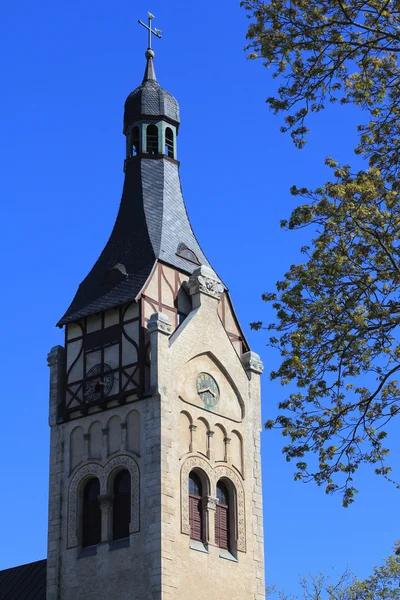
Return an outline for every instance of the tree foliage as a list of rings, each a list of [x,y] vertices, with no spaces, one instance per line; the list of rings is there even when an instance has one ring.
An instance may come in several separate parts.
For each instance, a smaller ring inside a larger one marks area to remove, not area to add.
[[[273,588],[269,588],[266,592],[267,598],[277,597],[281,600],[393,600],[400,599],[400,558],[397,554],[393,554],[384,560],[383,565],[374,568],[372,575],[363,580],[359,580],[348,570],[334,579],[322,574],[301,578],[299,582],[302,592],[300,596],[288,594],[282,591],[278,592]]]
[[[277,94],[267,100],[271,110],[284,116],[283,131],[289,131],[299,149],[305,144],[309,113],[322,111],[328,102],[352,103],[360,108],[359,138],[356,152],[365,159],[366,169],[356,172],[330,158],[326,161],[333,171],[332,181],[315,190],[293,187],[291,192],[304,201],[281,226],[293,230],[310,226],[315,234],[310,245],[301,249],[305,258],[302,264],[292,265],[275,291],[262,297],[276,309],[277,322],[266,326],[271,332],[270,344],[278,348],[282,357],[280,367],[270,375],[284,384],[296,383],[298,388],[279,404],[280,412],[275,422],[267,422],[267,427],[279,427],[289,440],[283,449],[287,459],[297,461],[296,479],[323,484],[327,493],[342,491],[344,506],[353,501],[356,490],[353,483],[354,474],[361,463],[373,463],[376,472],[390,478],[386,424],[400,412],[400,391],[397,377],[400,369],[399,320],[400,235],[399,180],[400,150],[400,76],[398,60],[400,49],[400,0],[243,0],[251,20],[248,32],[250,58],[261,58],[280,83]],[[306,459],[309,452],[318,456],[318,467],[311,467]],[[252,325],[257,330],[265,325],[259,321]]]

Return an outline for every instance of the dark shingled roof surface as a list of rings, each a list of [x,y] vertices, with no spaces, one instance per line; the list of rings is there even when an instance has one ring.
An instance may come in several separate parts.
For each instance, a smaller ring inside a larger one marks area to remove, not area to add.
[[[197,266],[176,255],[179,247],[185,246],[194,252],[201,264],[209,264],[198,243],[190,224],[183,199],[177,163],[166,158],[155,159],[138,157],[127,161],[124,187],[118,216],[109,240],[95,265],[81,284],[70,306],[58,324],[59,326],[132,300],[137,296],[150,274],[157,259],[190,274]],[[111,284],[103,285],[106,274],[118,263],[124,265],[128,276]]]
[[[161,116],[171,120],[178,124],[180,120],[179,105],[176,99],[168,92],[162,88],[156,80],[152,58],[148,58],[145,74],[142,84],[129,95],[125,103],[124,122],[124,133],[126,134],[128,126],[142,117],[151,116],[149,117]]]
[[[36,562],[0,571],[0,600],[46,600],[46,563],[48,562],[44,559]]]

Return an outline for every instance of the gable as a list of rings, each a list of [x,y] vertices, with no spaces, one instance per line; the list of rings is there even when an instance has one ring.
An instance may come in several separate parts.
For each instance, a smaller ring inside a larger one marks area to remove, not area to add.
[[[207,412],[222,416],[239,423],[244,418],[244,403],[239,391],[233,380],[226,369],[214,355],[210,352],[204,352],[189,359],[183,367],[178,388],[178,395],[184,402],[195,406]],[[196,385],[197,379],[200,374],[207,374],[215,381],[218,389],[218,402],[214,405],[207,405],[198,390]]]

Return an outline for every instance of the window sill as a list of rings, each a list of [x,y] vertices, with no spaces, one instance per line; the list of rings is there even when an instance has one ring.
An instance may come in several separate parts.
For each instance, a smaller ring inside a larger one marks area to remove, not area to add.
[[[89,556],[93,556],[97,555],[97,545],[93,546],[92,546],[81,548],[78,550],[78,554],[77,558],[79,559],[84,558]]]
[[[220,558],[234,562],[238,563],[238,559],[233,556],[228,550],[222,550],[219,555]]]
[[[205,553],[208,553],[208,549],[206,547],[202,542],[194,540],[191,540],[190,543],[189,547],[193,550]]]
[[[130,546],[130,539],[131,538],[128,537],[112,541],[109,545],[109,550],[112,551],[122,548],[125,548]]]

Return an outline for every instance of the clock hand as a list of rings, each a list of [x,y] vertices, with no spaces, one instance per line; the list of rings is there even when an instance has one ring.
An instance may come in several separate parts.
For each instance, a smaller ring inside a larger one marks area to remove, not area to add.
[[[216,396],[216,394],[208,387],[209,388],[204,388],[198,391],[201,393],[206,392],[207,392],[207,391],[211,393],[215,398]]]

